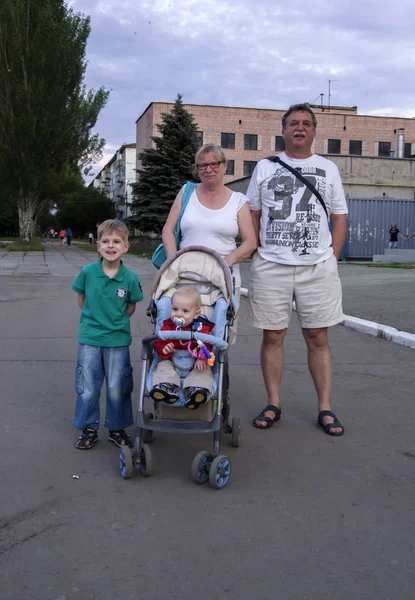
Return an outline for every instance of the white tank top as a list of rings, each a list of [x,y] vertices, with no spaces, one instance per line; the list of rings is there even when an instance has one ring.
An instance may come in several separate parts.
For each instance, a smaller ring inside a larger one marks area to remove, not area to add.
[[[181,222],[181,229],[182,239],[180,244],[180,248],[196,245],[200,245],[205,246],[214,250],[224,258],[237,248],[235,239],[239,232],[237,217],[240,208],[249,200],[244,194],[237,192],[233,192],[226,205],[220,209],[211,209],[207,208],[200,203],[197,197],[197,190],[195,189],[184,212]],[[235,264],[233,267],[236,287],[240,287],[240,280],[239,265]]]

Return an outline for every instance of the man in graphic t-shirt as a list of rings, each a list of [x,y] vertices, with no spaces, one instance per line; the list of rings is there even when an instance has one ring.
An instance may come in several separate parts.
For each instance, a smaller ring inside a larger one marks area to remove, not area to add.
[[[248,317],[252,325],[263,330],[261,364],[269,403],[253,422],[255,427],[263,429],[271,427],[281,417],[280,386],[283,369],[283,344],[291,314],[294,299],[308,353],[308,364],[318,395],[318,422],[328,435],[342,435],[345,430],[331,409],[331,357],[328,342],[328,327],[343,322],[342,293],[337,264],[346,236],[347,208],[339,171],[333,162],[312,153],[312,147],[316,133],[317,120],[308,103],[291,106],[282,119],[282,133],[286,149],[278,158],[302,175],[320,195],[324,202],[325,208],[312,190],[284,165],[269,159],[261,160],[254,170],[247,193],[255,228],[259,239],[258,251],[252,259],[248,297],[249,309]]]

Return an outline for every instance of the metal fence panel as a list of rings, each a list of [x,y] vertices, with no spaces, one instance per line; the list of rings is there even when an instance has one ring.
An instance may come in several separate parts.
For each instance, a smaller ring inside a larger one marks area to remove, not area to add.
[[[386,247],[391,223],[395,222],[402,235],[406,237],[415,231],[415,200],[400,200],[384,198],[347,198],[349,211],[348,220],[348,258],[372,258],[374,254],[383,254]],[[399,248],[415,249],[415,237],[408,242],[399,238]]]

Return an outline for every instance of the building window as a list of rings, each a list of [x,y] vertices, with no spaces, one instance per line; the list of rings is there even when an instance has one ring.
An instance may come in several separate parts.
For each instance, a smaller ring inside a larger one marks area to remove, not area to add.
[[[391,142],[379,142],[378,145],[378,156],[383,157],[388,157],[390,156],[391,146]]]
[[[251,176],[254,170],[257,163],[256,161],[244,161],[243,166],[243,173],[244,177]]]
[[[221,133],[221,146],[222,148],[233,149],[235,148],[235,134],[233,133]]]
[[[411,158],[412,154],[412,144],[410,143],[405,143],[404,148],[404,158]]]
[[[197,143],[199,148],[203,146],[203,131],[197,131],[196,135],[197,137]]]
[[[354,140],[350,140],[349,143],[349,154],[352,155],[362,155],[362,141]]]
[[[341,140],[337,139],[328,139],[328,154],[340,154],[341,150]]]
[[[285,149],[285,144],[284,140],[282,136],[275,136],[275,151],[284,151]]]
[[[244,149],[247,150],[257,150],[258,148],[258,136],[253,134],[244,134]]]
[[[228,160],[227,162],[227,166],[226,175],[234,175],[234,160]]]

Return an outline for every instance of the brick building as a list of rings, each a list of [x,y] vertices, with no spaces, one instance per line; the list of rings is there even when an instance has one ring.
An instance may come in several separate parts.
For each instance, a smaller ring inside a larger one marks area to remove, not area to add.
[[[184,107],[193,115],[198,126],[201,144],[211,142],[223,147],[229,162],[227,183],[250,175],[259,160],[269,155],[283,150],[283,141],[281,135],[281,118],[286,110],[279,110],[198,105],[190,104]],[[317,133],[313,150],[319,154],[330,156],[398,157],[398,135],[401,134],[401,158],[415,156],[415,119],[407,118],[382,117],[357,114],[357,108],[313,106],[318,122]],[[169,112],[174,104],[153,102],[149,105],[136,122],[136,145],[138,154],[142,149],[151,147],[150,135],[158,135],[157,124],[161,122],[161,113]]]

